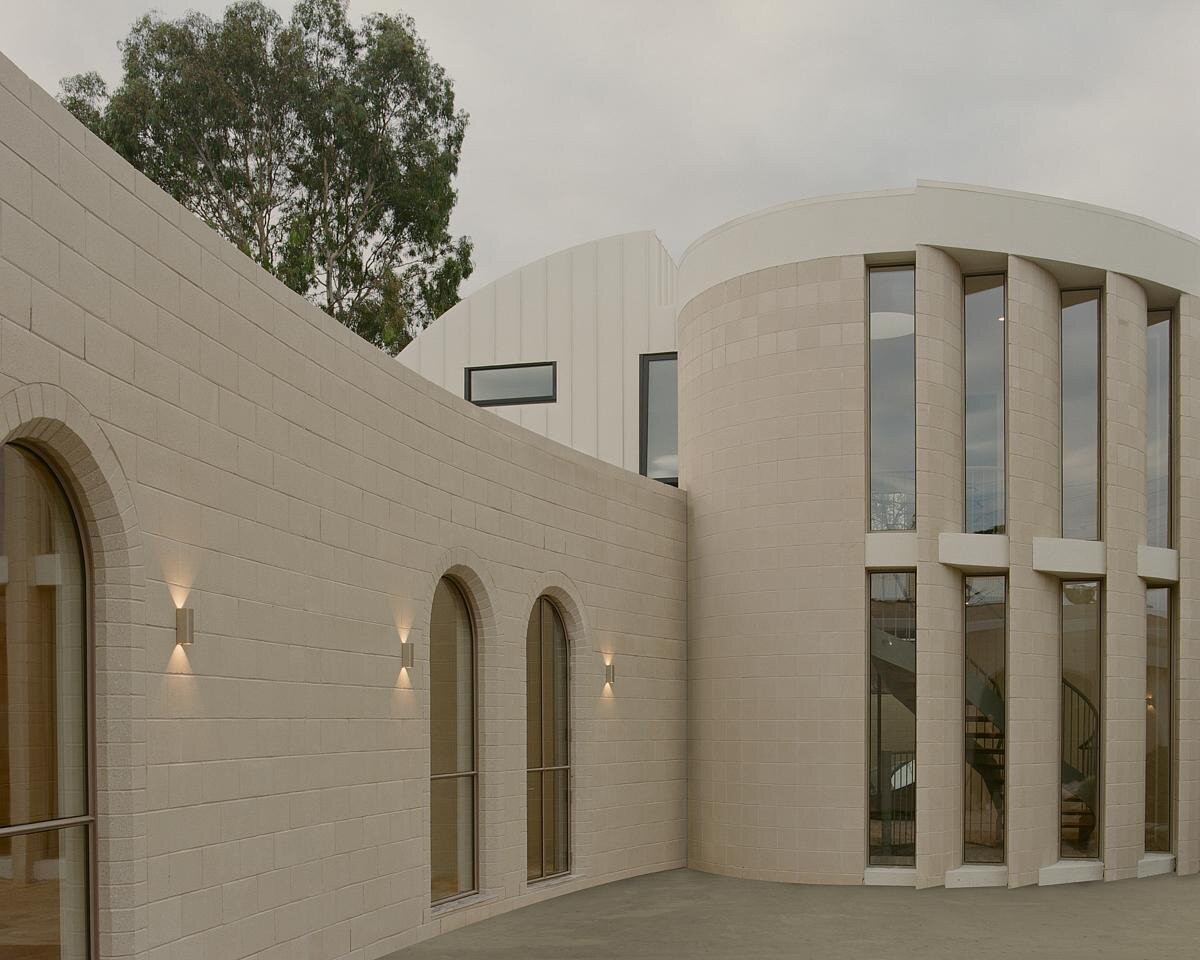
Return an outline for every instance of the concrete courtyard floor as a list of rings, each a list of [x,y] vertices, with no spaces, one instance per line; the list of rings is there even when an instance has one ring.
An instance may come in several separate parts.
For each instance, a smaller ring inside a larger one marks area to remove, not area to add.
[[[394,960],[659,960],[666,958],[703,958],[707,960],[753,960],[782,957],[828,960],[939,960],[945,958],[984,960],[1040,957],[1062,960],[1107,958],[1200,957],[1200,877],[1166,876],[1125,882],[1076,884],[1044,888],[962,890],[808,886],[737,880],[686,870],[675,870],[605,885],[514,911],[443,935],[394,954]]]

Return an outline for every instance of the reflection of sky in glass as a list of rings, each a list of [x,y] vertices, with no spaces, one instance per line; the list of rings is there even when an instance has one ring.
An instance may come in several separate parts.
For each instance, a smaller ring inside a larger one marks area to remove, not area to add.
[[[967,497],[966,502],[966,533],[1002,533],[1005,528],[1005,453],[1004,436],[1005,424],[1004,401],[1005,367],[1005,288],[1003,275],[965,278],[965,412]]]
[[[871,530],[906,530],[915,528],[915,311],[914,272],[912,267],[872,269],[869,284],[871,513]]]
[[[1170,312],[1156,312],[1149,315],[1147,334],[1147,541],[1150,546],[1170,547],[1170,472],[1171,316]]]
[[[677,399],[677,361],[675,357],[647,361],[646,408],[646,476],[658,479],[674,479],[678,477],[677,433],[678,404]]]
[[[529,398],[541,398],[552,399],[554,394],[554,367],[550,363],[532,366],[484,368],[470,370],[471,383],[470,398],[473,402],[482,403]]]
[[[1062,293],[1061,346],[1063,537],[1093,540],[1099,537],[1099,290]]]

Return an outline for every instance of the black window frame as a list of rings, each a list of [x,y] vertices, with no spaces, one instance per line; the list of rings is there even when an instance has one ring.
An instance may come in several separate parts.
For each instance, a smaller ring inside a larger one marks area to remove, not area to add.
[[[640,354],[639,396],[639,473],[643,476],[647,476],[648,412],[648,389],[649,368],[651,363],[671,359],[678,363],[678,351],[665,351],[653,353]],[[649,478],[678,488],[678,474],[674,477],[661,477]],[[678,455],[678,433],[677,431],[676,446]],[[678,375],[678,365],[676,371]]]
[[[535,361],[519,363],[470,366],[464,368],[464,398],[480,407],[503,406],[540,403],[557,403],[557,361]],[[479,371],[488,371],[518,369],[547,366],[551,367],[551,394],[487,400],[477,400],[472,397],[472,373]]]

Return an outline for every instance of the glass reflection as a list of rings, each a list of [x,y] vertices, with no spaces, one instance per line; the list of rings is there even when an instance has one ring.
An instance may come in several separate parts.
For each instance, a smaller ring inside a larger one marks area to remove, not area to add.
[[[915,300],[914,267],[873,268],[869,274],[869,376],[870,380],[869,413],[871,485],[870,494],[870,529],[874,531],[915,529],[916,484],[915,333]]]
[[[538,880],[564,873],[569,869],[569,839],[568,642],[561,616],[552,602],[544,597],[535,604],[527,630],[527,880]]]
[[[84,960],[89,957],[89,853],[88,827],[82,825],[58,830],[13,836],[10,854],[13,876],[0,876],[0,957],[18,960]]]
[[[673,353],[642,356],[642,475],[670,483],[676,483],[678,478],[678,436],[677,355]]]
[[[34,826],[58,819],[90,816],[88,778],[87,594],[82,543],[71,506],[57,478],[38,456],[19,445],[0,446],[0,577],[0,957],[86,958],[89,944],[88,888],[90,827],[87,822],[66,829],[11,832],[8,828]]]
[[[1172,694],[1172,665],[1171,592],[1168,587],[1147,588],[1147,691],[1146,696],[1145,851],[1167,852],[1171,850],[1170,804],[1171,800]]]
[[[1172,329],[1171,312],[1149,313],[1147,333],[1147,462],[1146,485],[1147,511],[1147,544],[1156,547],[1171,547],[1171,461]]]
[[[1005,279],[1003,275],[965,277],[965,391],[966,533],[1003,533],[1005,529],[1005,372],[1006,366]]]
[[[980,576],[965,578],[965,714],[964,861],[979,863],[1003,863],[1005,856],[1005,810],[1006,654],[1006,578],[1002,576]]]
[[[910,866],[915,863],[916,761],[916,573],[871,573],[870,577],[870,652],[869,781],[870,787],[869,864]]]
[[[555,370],[552,363],[469,369],[469,399],[479,405],[494,405],[525,402],[549,402],[555,400]]]
[[[1062,293],[1061,334],[1062,479],[1063,537],[1094,540],[1099,538],[1099,509],[1100,323],[1100,290],[1066,292]]]
[[[1099,854],[1099,773],[1101,769],[1101,690],[1100,585],[1098,581],[1064,583],[1062,589],[1062,651],[1060,858],[1097,858]]]
[[[459,588],[445,577],[436,588],[431,611],[430,642],[431,895],[434,903],[474,890],[475,883],[475,799],[476,793],[474,636],[469,608]]]

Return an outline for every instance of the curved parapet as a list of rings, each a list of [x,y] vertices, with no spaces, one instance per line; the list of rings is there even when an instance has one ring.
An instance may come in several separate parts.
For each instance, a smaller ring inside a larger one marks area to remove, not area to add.
[[[473,292],[426,329],[399,356],[400,361],[447,390],[463,396],[468,367],[545,362],[556,364],[557,387],[555,401],[493,407],[494,412],[541,435],[635,472],[639,469],[639,376],[641,355],[675,350],[674,314],[675,264],[654,232],[644,230],[591,241],[537,260]]]
[[[1190,293],[1200,292],[1200,240],[1128,213],[1063,199],[963,184],[920,181],[912,188],[810,199],[788,203],[750,214],[718,226],[693,242],[682,255],[679,266],[679,302],[681,307],[703,291],[732,278],[777,265],[845,255],[883,255],[912,250],[919,244],[964,251],[999,251],[1033,260],[1080,265],[1121,273],[1147,283]]]

